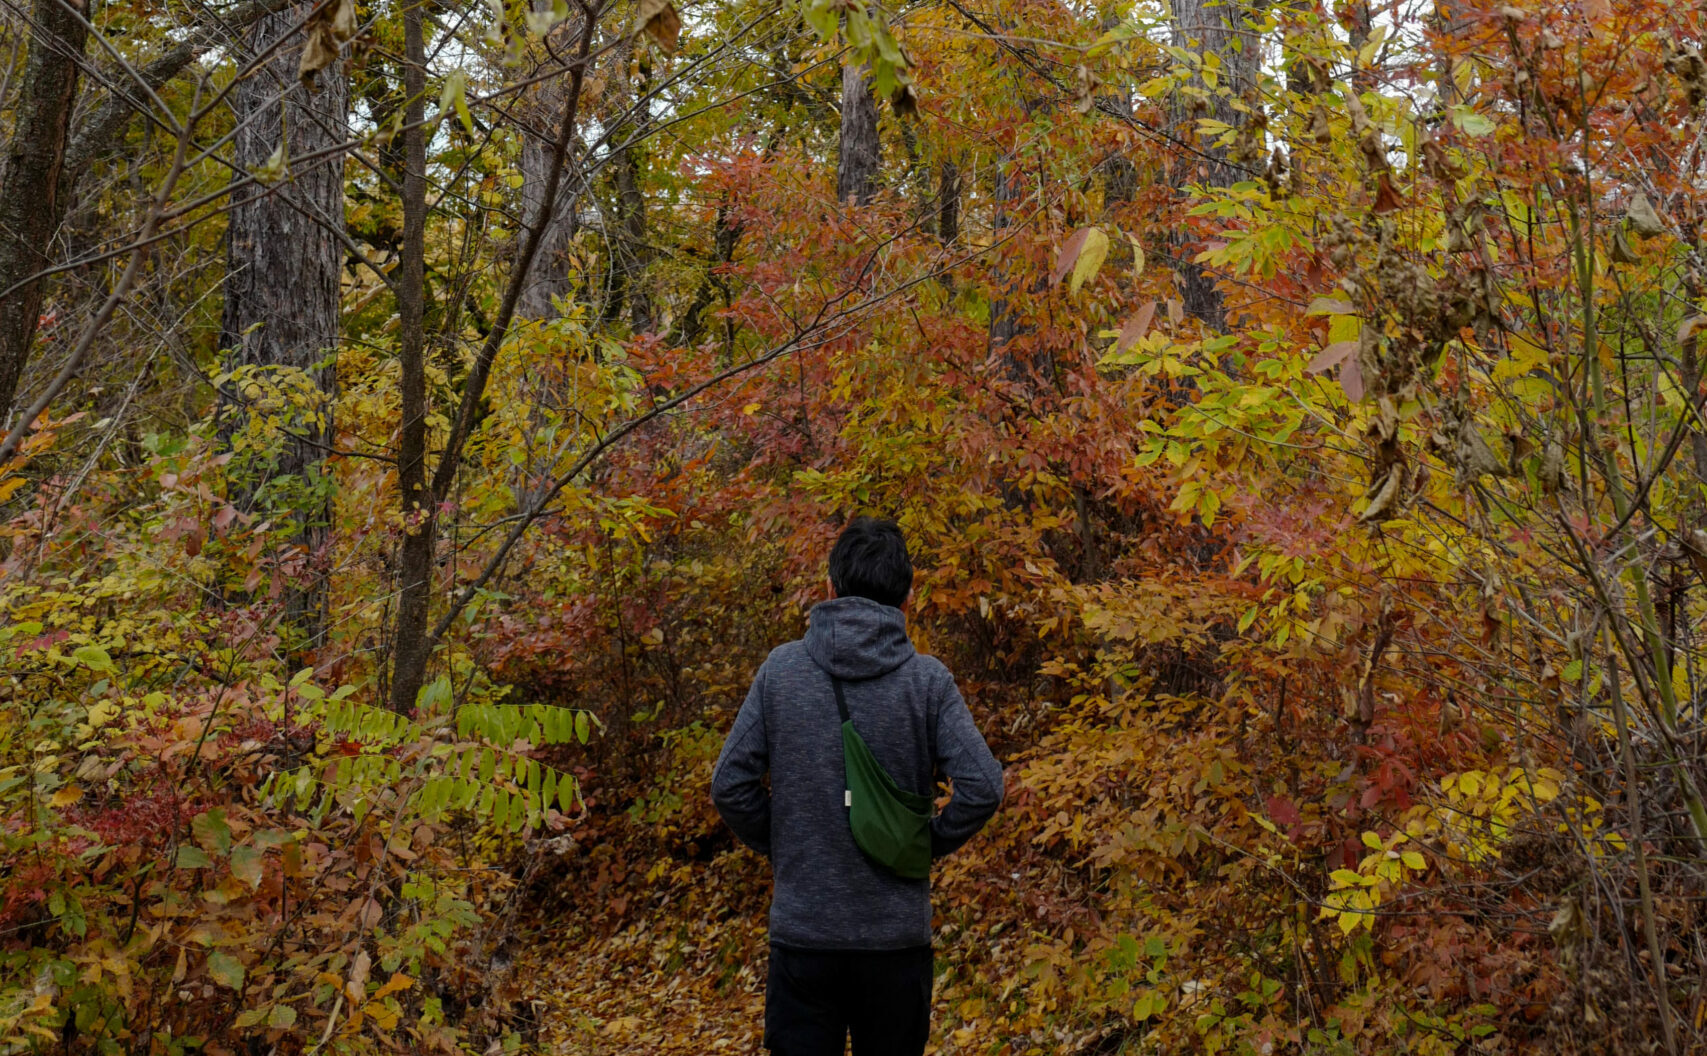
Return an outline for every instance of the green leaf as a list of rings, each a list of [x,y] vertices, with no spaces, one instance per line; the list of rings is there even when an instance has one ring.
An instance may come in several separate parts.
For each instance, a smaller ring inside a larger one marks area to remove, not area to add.
[[[176,863],[176,867],[180,869],[196,869],[212,867],[212,859],[198,847],[192,844],[181,844],[178,849]]]
[[[576,713],[574,723],[576,739],[582,744],[586,744],[590,736],[590,718],[587,712],[581,711]]]
[[[229,851],[231,844],[231,832],[222,809],[215,808],[195,817],[191,823],[191,828],[197,842],[209,853],[223,856]]]
[[[421,688],[418,697],[418,711],[423,714],[435,714],[441,706],[448,703],[452,697],[452,685],[448,676],[441,676]]]
[[[448,74],[439,102],[439,118],[442,119],[447,110],[454,108],[466,131],[472,134],[474,130],[471,114],[466,103],[467,75],[463,69],[459,68]]]
[[[1497,127],[1493,121],[1466,105],[1459,104],[1449,108],[1450,119],[1455,126],[1469,135],[1480,137],[1493,133]]]
[[[251,846],[240,846],[233,849],[230,856],[230,863],[232,874],[249,885],[253,889],[258,888],[263,876],[263,856],[261,851]]]
[[[297,1018],[296,1010],[291,1006],[286,1004],[274,1005],[266,1019],[268,1026],[275,1029],[285,1029],[294,1025]]]
[[[73,651],[72,658],[77,664],[95,671],[102,672],[113,670],[114,666],[108,653],[102,647],[91,645],[83,645]]]
[[[209,976],[217,983],[233,990],[241,989],[245,976],[245,971],[241,963],[234,957],[222,952],[216,951],[209,954],[207,965]]]

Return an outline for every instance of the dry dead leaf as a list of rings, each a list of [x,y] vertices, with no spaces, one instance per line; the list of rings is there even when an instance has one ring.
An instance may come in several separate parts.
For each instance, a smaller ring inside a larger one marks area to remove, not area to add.
[[[1051,285],[1058,285],[1074,266],[1092,229],[1087,227],[1075,231],[1064,243],[1058,257],[1051,279]]]
[[[1339,381],[1348,398],[1353,402],[1360,402],[1366,392],[1358,355],[1353,355],[1344,360],[1340,368]]]
[[[1148,332],[1157,308],[1157,302],[1152,300],[1143,305],[1122,327],[1115,342],[1115,352],[1122,352],[1144,336]]]
[[[636,13],[633,35],[646,34],[667,54],[675,54],[682,21],[671,0],[640,0]]]
[[[356,16],[354,0],[325,0],[309,17],[304,28],[305,40],[299,61],[298,75],[310,92],[314,90],[316,74],[336,60],[341,46],[356,34]]]
[[[1347,360],[1357,352],[1359,345],[1357,341],[1340,341],[1328,345],[1315,356],[1305,368],[1306,373],[1315,374],[1320,373]]]

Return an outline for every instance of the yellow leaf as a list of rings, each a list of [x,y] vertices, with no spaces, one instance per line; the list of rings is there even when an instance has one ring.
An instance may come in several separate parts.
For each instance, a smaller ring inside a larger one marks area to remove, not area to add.
[[[1109,248],[1109,238],[1100,229],[1095,227],[1086,229],[1086,236],[1082,247],[1073,266],[1069,286],[1069,292],[1076,292],[1087,281],[1094,278],[1106,256]]]
[[[63,807],[79,801],[82,797],[82,789],[77,785],[71,782],[58,790],[50,797],[49,806],[56,808]]]
[[[374,992],[370,1000],[378,1000],[392,993],[403,991],[414,985],[414,979],[406,974],[398,972],[393,974],[387,982]]]

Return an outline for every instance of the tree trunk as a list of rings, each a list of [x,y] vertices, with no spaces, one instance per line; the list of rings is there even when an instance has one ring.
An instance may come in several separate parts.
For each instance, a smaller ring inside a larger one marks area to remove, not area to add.
[[[1008,376],[1015,381],[1023,380],[1023,368],[1010,345],[1021,329],[1009,299],[1011,280],[1008,267],[999,263],[995,270],[998,286],[997,293],[991,300],[989,317],[988,348],[990,354],[1004,357]],[[999,163],[995,175],[994,201],[995,211],[992,223],[992,241],[999,243],[1012,223],[1010,212],[1011,204],[1019,198],[1021,186],[1017,159],[1012,155],[1005,155]]]
[[[643,278],[650,255],[647,242],[647,227],[644,196],[640,188],[643,177],[643,152],[637,143],[622,149],[616,162],[616,180],[619,197],[621,225],[620,232],[621,248],[617,263],[623,274],[623,288],[626,292],[632,333],[639,334],[650,330],[652,325],[652,307],[650,295]]]
[[[650,89],[650,63],[643,58],[634,102],[639,108],[634,123],[621,126],[611,138],[616,147],[613,163],[617,202],[617,223],[614,230],[607,232],[607,242],[612,260],[611,279],[604,314],[607,321],[613,322],[621,316],[626,300],[632,333],[639,334],[651,330],[653,323],[652,299],[645,282],[645,274],[651,255],[648,236],[644,194],[641,190],[645,174],[644,143],[650,131],[649,104],[644,100]]]
[[[426,388],[424,237],[426,219],[425,132],[422,127],[425,53],[421,6],[411,5],[405,9],[405,88],[404,177],[402,193],[404,232],[398,272],[397,298],[400,326],[400,428],[398,470],[404,533],[399,555],[399,603],[389,706],[399,714],[413,711],[432,647],[425,633],[432,580],[436,512],[428,486],[426,466],[428,406]]]
[[[283,141],[287,174],[277,186],[246,188],[232,204],[228,219],[227,256],[220,344],[229,354],[228,368],[287,368],[306,372],[319,394],[287,427],[294,435],[273,458],[245,467],[234,466],[245,506],[265,502],[269,482],[286,477],[301,481],[301,491],[284,491],[272,503],[296,519],[299,537],[312,562],[324,546],[331,510],[319,471],[332,443],[331,402],[338,386],[334,361],[340,330],[340,276],[344,214],[344,167],[342,153],[312,156],[344,143],[347,136],[348,84],[338,63],[322,71],[312,94],[297,78],[302,22],[311,6],[304,4],[258,20],[246,36],[248,55],[271,54],[259,68],[233,86],[229,100],[234,117],[233,164],[240,173],[263,167]],[[323,576],[310,571],[310,585],[294,590],[286,602],[291,622],[305,633],[310,651],[321,646],[324,633],[325,584]],[[245,412],[240,391],[223,392],[229,436]],[[297,39],[273,49],[280,37],[295,32]]]
[[[869,79],[863,68],[850,64],[843,68],[843,86],[837,174],[837,194],[839,202],[845,204],[851,197],[856,205],[868,205],[875,191],[879,156],[878,117]]]
[[[7,425],[22,373],[30,357],[44,296],[44,279],[35,275],[50,265],[49,247],[64,217],[69,195],[64,163],[72,115],[78,95],[78,68],[88,36],[84,20],[66,4],[77,0],[35,0],[30,20],[34,29],[24,73],[23,86],[0,187],[0,424]]]
[[[956,242],[959,233],[960,175],[957,163],[945,159],[940,166],[938,236],[944,246]]]
[[[463,392],[429,484],[421,487],[426,452],[424,362],[411,364],[406,354],[404,368],[423,372],[418,379],[406,375],[398,472],[407,527],[399,563],[400,595],[393,642],[394,666],[388,697],[392,708],[401,712],[414,708],[434,643],[444,632],[449,622],[430,632],[427,624],[438,504],[448,500],[460,472],[462,448],[476,427],[491,368],[516,318],[520,297],[554,217],[562,175],[571,155],[582,84],[602,5],[594,5],[580,31],[557,137],[539,194],[540,210],[526,217],[502,299],[463,382]],[[410,140],[409,179],[405,184],[405,262],[412,252],[419,260],[425,220],[424,139]],[[418,124],[425,56],[417,6],[406,10],[406,94],[410,101],[408,124]],[[424,279],[411,283],[405,274],[399,298],[400,314],[421,309],[404,301],[420,289],[424,298]],[[425,348],[412,348],[408,341],[425,341],[405,335],[404,351],[421,360]]]
[[[705,332],[704,312],[709,309],[714,296],[720,291],[726,308],[731,300],[726,280],[718,272],[719,266],[730,263],[740,235],[740,228],[729,219],[729,207],[726,203],[719,205],[716,213],[713,235],[713,256],[707,266],[705,275],[689,308],[681,320],[679,344],[690,348],[697,345]]]
[[[1243,115],[1232,106],[1231,97],[1247,97],[1253,103],[1260,58],[1260,38],[1250,27],[1246,0],[1174,0],[1173,44],[1220,58],[1219,91],[1206,100],[1181,93],[1172,103],[1172,134],[1184,143],[1195,147],[1195,153],[1182,153],[1174,159],[1173,184],[1180,189],[1193,182],[1213,187],[1229,187],[1238,177],[1240,169],[1228,163],[1226,148],[1197,139],[1197,121],[1206,117],[1236,127],[1243,125]],[[1225,327],[1225,310],[1213,278],[1190,261],[1199,249],[1183,238],[1176,240],[1177,265],[1184,309],[1217,330]]]
[[[552,76],[531,88],[523,104],[521,164],[522,177],[521,200],[523,217],[541,215],[542,199],[554,153],[553,124],[561,113],[567,89],[563,76]],[[577,229],[578,210],[559,202],[551,211],[551,220],[541,239],[537,262],[526,278],[517,302],[516,315],[522,320],[549,320],[559,316],[553,301],[567,298],[572,292],[568,271],[568,254]],[[561,24],[552,31],[552,41],[559,51],[567,39],[569,30]],[[562,70],[562,64],[550,58],[537,70],[540,75]],[[579,184],[559,185],[559,197],[579,194]],[[533,0],[535,12],[551,12],[552,0]]]

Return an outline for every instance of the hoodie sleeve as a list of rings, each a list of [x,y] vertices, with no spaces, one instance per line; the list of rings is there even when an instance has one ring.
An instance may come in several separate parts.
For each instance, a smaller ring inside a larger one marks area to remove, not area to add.
[[[759,853],[769,856],[771,848],[771,795],[762,780],[769,767],[768,747],[762,704],[766,669],[761,667],[728,735],[714,769],[711,786],[712,800],[719,814],[741,841]]]
[[[952,798],[931,823],[933,859],[943,857],[958,849],[982,828],[999,807],[1003,797],[1003,772],[974,723],[969,710],[950,676],[946,680],[946,689],[938,704],[938,720],[934,750],[937,771],[952,781]]]

